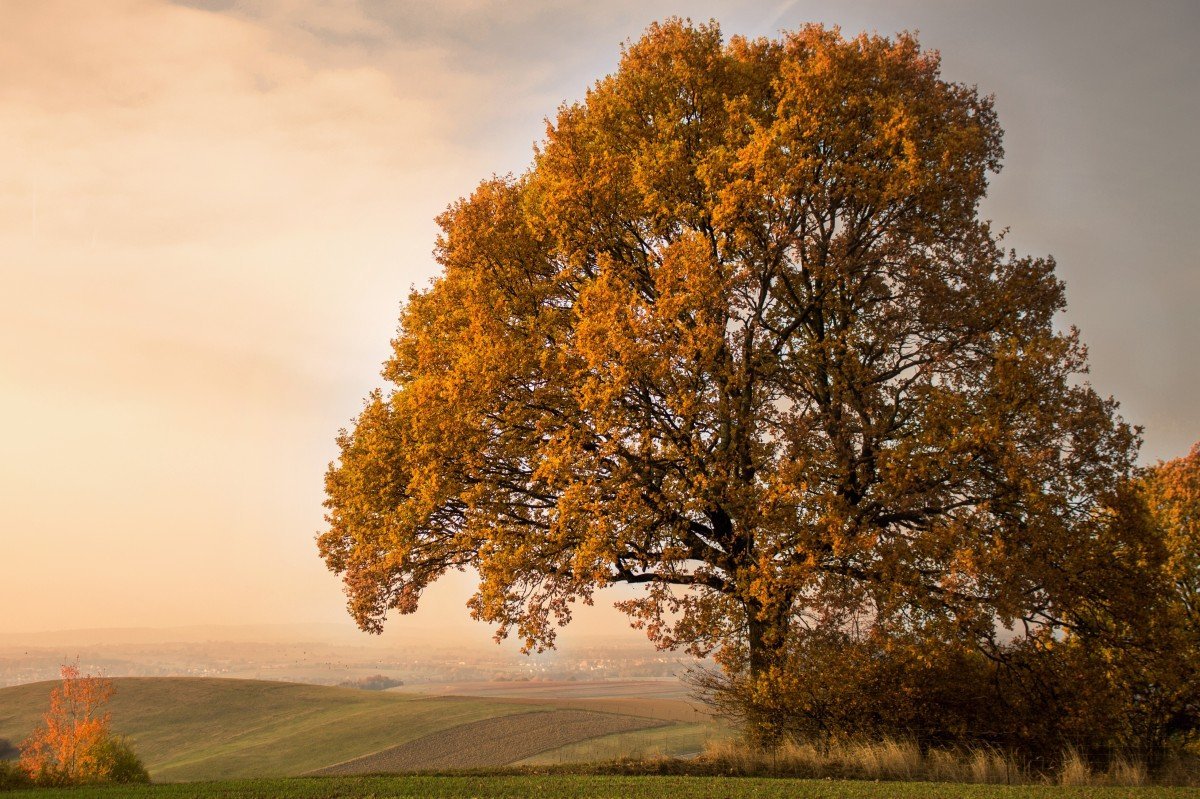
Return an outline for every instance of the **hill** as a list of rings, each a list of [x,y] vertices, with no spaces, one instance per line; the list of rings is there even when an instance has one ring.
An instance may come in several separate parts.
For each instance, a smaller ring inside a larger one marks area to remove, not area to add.
[[[570,763],[584,763],[659,755],[688,756],[699,753],[707,743],[729,736],[732,732],[713,718],[710,708],[688,697],[687,688],[677,680],[601,680],[597,681],[530,681],[440,682],[403,689],[443,695],[486,697],[513,703],[551,705],[556,708],[595,711],[657,719],[671,724],[619,732],[561,745],[514,762],[521,766],[543,766]]]
[[[341,773],[377,770],[507,765],[533,757],[557,763],[555,752],[562,751],[564,760],[586,759],[589,741],[596,741],[606,755],[632,734],[640,750],[654,749],[657,736],[683,750],[696,746],[696,724],[680,724],[677,709],[652,702],[624,707],[618,702],[595,703],[554,699],[449,697],[260,681],[201,678],[117,678],[110,707],[115,731],[129,737],[156,781],[288,776],[335,768]],[[0,689],[0,739],[20,741],[34,728],[46,708],[52,681]]]

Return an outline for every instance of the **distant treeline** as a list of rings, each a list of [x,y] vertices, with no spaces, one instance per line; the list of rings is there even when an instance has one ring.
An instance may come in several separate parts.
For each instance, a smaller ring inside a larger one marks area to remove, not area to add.
[[[368,676],[341,682],[338,686],[367,690],[380,691],[404,685],[403,681],[379,674],[379,675]]]

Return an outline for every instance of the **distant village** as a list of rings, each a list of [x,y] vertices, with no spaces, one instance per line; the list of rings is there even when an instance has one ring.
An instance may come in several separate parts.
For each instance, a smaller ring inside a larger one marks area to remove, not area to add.
[[[657,680],[674,678],[696,664],[694,659],[677,653],[648,651],[646,646],[615,645],[576,646],[565,650],[527,656],[500,646],[485,651],[448,646],[386,649],[318,643],[185,642],[160,644],[112,644],[73,648],[60,646],[0,647],[0,687],[56,679],[63,663],[78,663],[81,672],[109,676],[184,676],[242,678],[338,685],[379,675],[411,687],[434,683],[487,681]]]

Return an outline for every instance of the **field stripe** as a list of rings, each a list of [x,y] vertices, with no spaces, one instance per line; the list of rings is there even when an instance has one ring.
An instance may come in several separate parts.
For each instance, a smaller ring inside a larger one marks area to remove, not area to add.
[[[564,745],[616,733],[661,726],[663,722],[655,719],[568,709],[514,714],[467,723],[362,757],[310,772],[321,775],[346,775],[401,772],[453,768],[482,768],[503,766]]]

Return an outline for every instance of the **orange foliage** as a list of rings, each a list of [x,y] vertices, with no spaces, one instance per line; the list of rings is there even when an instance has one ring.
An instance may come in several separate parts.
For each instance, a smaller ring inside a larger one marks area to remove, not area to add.
[[[343,575],[351,613],[363,628],[379,633],[389,612],[413,613],[424,589],[449,569],[474,568],[481,577],[470,611],[533,650],[554,645],[556,628],[600,588],[620,582],[645,591],[620,607],[661,646],[716,654],[728,673],[746,672],[769,693],[810,629],[877,625],[880,639],[996,648],[998,621],[1044,647],[1134,597],[1119,588],[1127,543],[1095,510],[1131,471],[1139,437],[1083,379],[1087,354],[1076,332],[1055,326],[1066,297],[1051,258],[1018,257],[977,213],[990,175],[1001,165],[1001,133],[990,97],[941,77],[939,58],[909,35],[845,37],[813,25],[774,40],[724,39],[718,27],[671,20],[625,48],[618,71],[596,82],[582,102],[561,107],[526,174],[486,181],[439,218],[441,277],[409,298],[384,376],[393,388],[371,394],[326,477],[329,528],[317,540],[328,568]]]
[[[1187,456],[1159,464],[1147,471],[1142,482],[1145,499],[1154,520],[1161,529],[1168,552],[1167,575],[1176,588],[1178,600],[1177,610],[1186,620],[1189,628],[1200,635],[1200,443],[1196,443]]]
[[[105,744],[110,738],[110,714],[99,709],[112,697],[113,687],[111,680],[90,676],[80,676],[77,666],[65,665],[61,668],[62,684],[51,692],[49,710],[43,718],[44,726],[37,729],[23,744],[20,765],[36,781],[51,784],[74,784],[103,781],[106,771]]]

